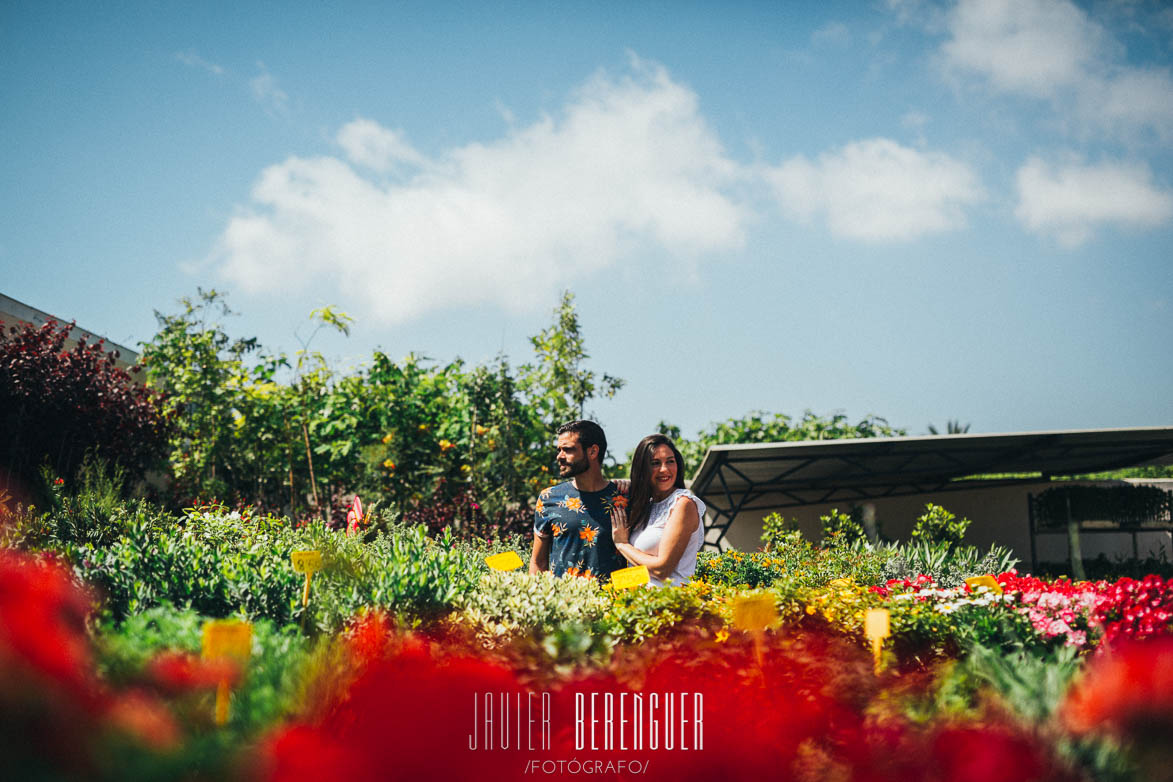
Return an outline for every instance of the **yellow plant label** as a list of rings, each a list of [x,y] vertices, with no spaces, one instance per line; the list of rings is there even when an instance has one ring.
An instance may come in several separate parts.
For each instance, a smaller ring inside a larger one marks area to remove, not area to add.
[[[777,618],[777,613],[774,596],[770,594],[762,594],[736,598],[733,604],[733,620],[735,628],[746,631],[760,632],[773,623]]]
[[[973,589],[982,586],[987,587],[996,594],[1000,595],[1004,593],[1001,586],[992,575],[983,575],[969,578],[965,580],[966,585]]]
[[[252,631],[251,624],[237,620],[216,620],[206,622],[203,627],[202,640],[203,656],[210,659],[227,656],[236,657],[242,662],[247,661],[251,654]]]
[[[322,569],[322,556],[320,551],[315,550],[292,551],[291,556],[294,571],[298,573],[314,573]]]
[[[864,633],[867,638],[875,640],[885,638],[890,636],[890,615],[888,610],[880,608],[873,608],[866,611],[864,619]]]
[[[511,571],[523,567],[523,562],[519,555],[513,551],[510,551],[485,557],[486,564],[492,569],[502,571]]]
[[[629,567],[611,572],[611,581],[615,589],[627,589],[636,588],[648,583],[650,578],[647,566],[642,566]]]

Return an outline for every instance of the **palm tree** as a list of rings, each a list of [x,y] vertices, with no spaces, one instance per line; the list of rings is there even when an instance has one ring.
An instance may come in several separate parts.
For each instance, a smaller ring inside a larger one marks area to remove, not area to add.
[[[960,434],[969,432],[971,424],[967,422],[963,427],[958,420],[951,420],[947,420],[946,434]],[[928,426],[928,432],[932,435],[937,435],[941,434],[931,422]]]

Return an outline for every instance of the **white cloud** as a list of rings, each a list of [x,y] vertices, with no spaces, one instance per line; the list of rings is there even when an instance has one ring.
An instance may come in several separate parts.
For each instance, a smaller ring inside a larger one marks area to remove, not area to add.
[[[983,193],[977,178],[968,166],[940,153],[918,151],[888,139],[879,138],[853,142],[839,150],[822,154],[814,163],[802,156],[792,158],[767,174],[785,211],[803,221],[822,215],[834,234],[864,241],[910,240],[923,235],[955,229],[965,226],[964,207],[982,199]]]
[[[425,164],[425,158],[405,140],[401,132],[389,130],[371,120],[359,118],[349,123],[339,130],[335,140],[343,149],[351,162],[380,173],[386,173],[398,167],[407,166],[417,168]]]
[[[943,52],[952,66],[977,72],[987,76],[995,88],[1044,97],[1052,96],[1057,89],[1071,85],[1083,78],[1092,63],[1101,58],[1106,43],[1104,31],[1089,20],[1083,11],[1065,0],[963,0],[956,5],[950,19],[949,26],[952,37],[943,47]]]
[[[194,49],[183,52],[177,52],[175,55],[176,60],[188,66],[203,69],[217,76],[224,76],[225,70],[223,67],[215,63],[207,61],[198,55]]]
[[[949,39],[941,49],[947,69],[952,73],[969,73],[984,77],[995,90],[1052,101],[1061,114],[1079,130],[1129,138],[1140,135],[1154,135],[1161,140],[1173,137],[1173,78],[1167,68],[1142,68],[1126,63],[1124,46],[1101,24],[1068,0],[960,0],[948,16]]]
[[[634,262],[633,250],[647,243],[685,258],[740,246],[749,211],[729,193],[743,176],[699,114],[695,93],[672,81],[665,70],[636,62],[631,75],[616,80],[600,75],[580,89],[558,117],[544,117],[499,139],[452,149],[432,160],[424,160],[397,134],[366,120],[343,127],[337,140],[352,159],[374,169],[400,162],[419,164],[419,170],[404,182],[370,179],[337,157],[293,158],[264,170],[252,191],[252,203],[228,223],[211,258],[226,277],[251,291],[331,281],[345,295],[368,304],[372,313],[388,322],[402,321],[431,310],[488,301],[515,309],[530,309],[576,278],[600,272],[622,259]]]
[[[1018,204],[1015,211],[1016,217],[1031,231],[1052,236],[1064,246],[1075,247],[1088,240],[1097,226],[1108,224],[1148,227],[1159,225],[1173,219],[1173,194],[1153,183],[1150,169],[1143,164],[1110,162],[1088,165],[1079,161],[1053,166],[1033,156],[1017,172]]]
[[[284,117],[288,112],[288,96],[277,84],[276,80],[262,62],[257,62],[260,73],[249,82],[254,98],[270,113]]]

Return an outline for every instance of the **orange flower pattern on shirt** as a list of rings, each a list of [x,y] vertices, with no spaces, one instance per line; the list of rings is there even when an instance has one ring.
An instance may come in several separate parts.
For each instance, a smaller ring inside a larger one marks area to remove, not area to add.
[[[582,539],[587,547],[592,547],[595,545],[598,529],[587,524],[580,529],[579,534],[580,539]]]
[[[556,523],[552,525],[552,530],[555,537],[559,536],[563,533],[564,529],[560,524]]]
[[[572,497],[567,498],[564,503],[564,507],[570,510],[583,513],[584,507],[582,500],[578,497]]]

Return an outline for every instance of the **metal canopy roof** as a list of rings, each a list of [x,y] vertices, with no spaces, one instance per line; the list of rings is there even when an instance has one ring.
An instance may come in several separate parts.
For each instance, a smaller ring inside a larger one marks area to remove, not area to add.
[[[747,510],[763,510],[840,501],[848,502],[931,492],[989,487],[1113,469],[1141,464],[1173,464],[1173,427],[1098,429],[999,434],[971,434],[727,445],[710,447],[690,486],[717,515],[709,527],[721,530],[713,545],[717,545],[738,513]],[[1042,478],[1009,477],[966,481],[972,475],[1042,473]]]

